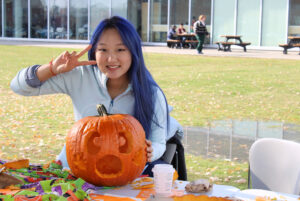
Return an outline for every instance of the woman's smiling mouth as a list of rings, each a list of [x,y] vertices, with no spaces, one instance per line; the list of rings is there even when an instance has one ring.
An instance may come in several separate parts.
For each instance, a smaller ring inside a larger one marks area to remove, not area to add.
[[[121,67],[118,65],[112,65],[114,66],[110,65],[105,66],[110,69],[115,69]]]

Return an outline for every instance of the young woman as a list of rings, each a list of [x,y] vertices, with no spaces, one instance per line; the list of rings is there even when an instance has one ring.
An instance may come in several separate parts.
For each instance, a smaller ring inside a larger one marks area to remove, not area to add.
[[[203,52],[202,51],[205,38],[206,34],[207,36],[208,34],[206,27],[205,20],[206,20],[206,16],[204,15],[200,15],[198,21],[195,22],[193,26],[194,26],[194,32],[196,37],[198,41],[197,50],[198,54],[203,54]]]
[[[139,36],[132,24],[125,19],[120,17],[114,17],[104,20],[97,26],[90,41],[90,45],[78,53],[65,51],[54,60],[47,64],[41,65],[35,65],[21,70],[11,82],[11,89],[16,93],[26,96],[36,96],[45,94],[62,93],[69,95],[71,97],[74,109],[74,113],[76,121],[84,117],[89,116],[97,115],[96,104],[104,104],[110,114],[118,113],[129,114],[135,117],[142,125],[146,134],[148,167],[143,173],[152,175],[151,169],[156,163],[165,163],[159,159],[165,151],[166,147],[166,139],[168,130],[169,114],[167,102],[163,92],[154,80],[145,66],[141,46],[141,41]],[[62,162],[64,167],[68,167],[65,151],[65,146],[58,157]],[[79,58],[86,53],[88,52],[89,61],[79,61]]]

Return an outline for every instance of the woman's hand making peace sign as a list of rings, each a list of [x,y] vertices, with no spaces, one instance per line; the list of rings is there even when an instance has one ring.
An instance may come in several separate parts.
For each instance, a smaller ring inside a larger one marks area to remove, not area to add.
[[[88,65],[92,65],[96,64],[96,60],[88,61],[79,61],[80,57],[81,57],[93,47],[89,44],[88,46],[78,53],[74,50],[71,54],[67,51],[66,51],[59,55],[55,60],[50,62],[49,64],[45,64],[38,68],[37,73],[37,75],[40,81],[45,81],[50,78],[58,74],[63,73],[70,71],[78,66]]]
[[[71,54],[67,51],[66,51],[61,54],[54,60],[52,64],[53,66],[52,68],[54,73],[57,74],[64,73],[70,71],[76,67],[79,66],[88,65],[92,65],[96,64],[96,61],[95,60],[91,61],[79,61],[80,56],[81,57],[92,48],[92,45],[88,45],[88,46],[78,53],[75,51],[74,50]]]

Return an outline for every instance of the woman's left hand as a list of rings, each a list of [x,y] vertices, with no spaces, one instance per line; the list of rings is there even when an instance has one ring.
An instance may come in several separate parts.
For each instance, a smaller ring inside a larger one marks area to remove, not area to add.
[[[153,153],[152,142],[150,140],[146,140],[146,145],[147,145],[146,149],[147,155],[147,162],[151,162],[152,156],[153,156],[152,151]]]

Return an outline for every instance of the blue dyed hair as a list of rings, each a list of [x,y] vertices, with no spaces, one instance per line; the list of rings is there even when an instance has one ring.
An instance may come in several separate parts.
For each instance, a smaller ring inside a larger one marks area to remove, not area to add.
[[[146,67],[144,61],[141,44],[141,40],[137,32],[134,27],[130,22],[123,18],[118,16],[115,16],[110,18],[103,20],[96,28],[92,36],[90,43],[92,46],[88,53],[89,60],[96,60],[95,53],[97,46],[98,41],[103,31],[107,29],[114,28],[118,31],[121,37],[124,44],[129,50],[132,56],[132,61],[131,66],[127,73],[131,83],[133,89],[135,102],[134,109],[134,116],[142,125],[146,133],[146,137],[148,140],[150,132],[152,120],[156,125],[160,126],[154,113],[155,99],[157,97],[154,97],[157,89],[162,91],[155,81]],[[168,106],[166,98],[164,96],[166,105],[167,115],[167,131],[169,128],[169,117]]]

